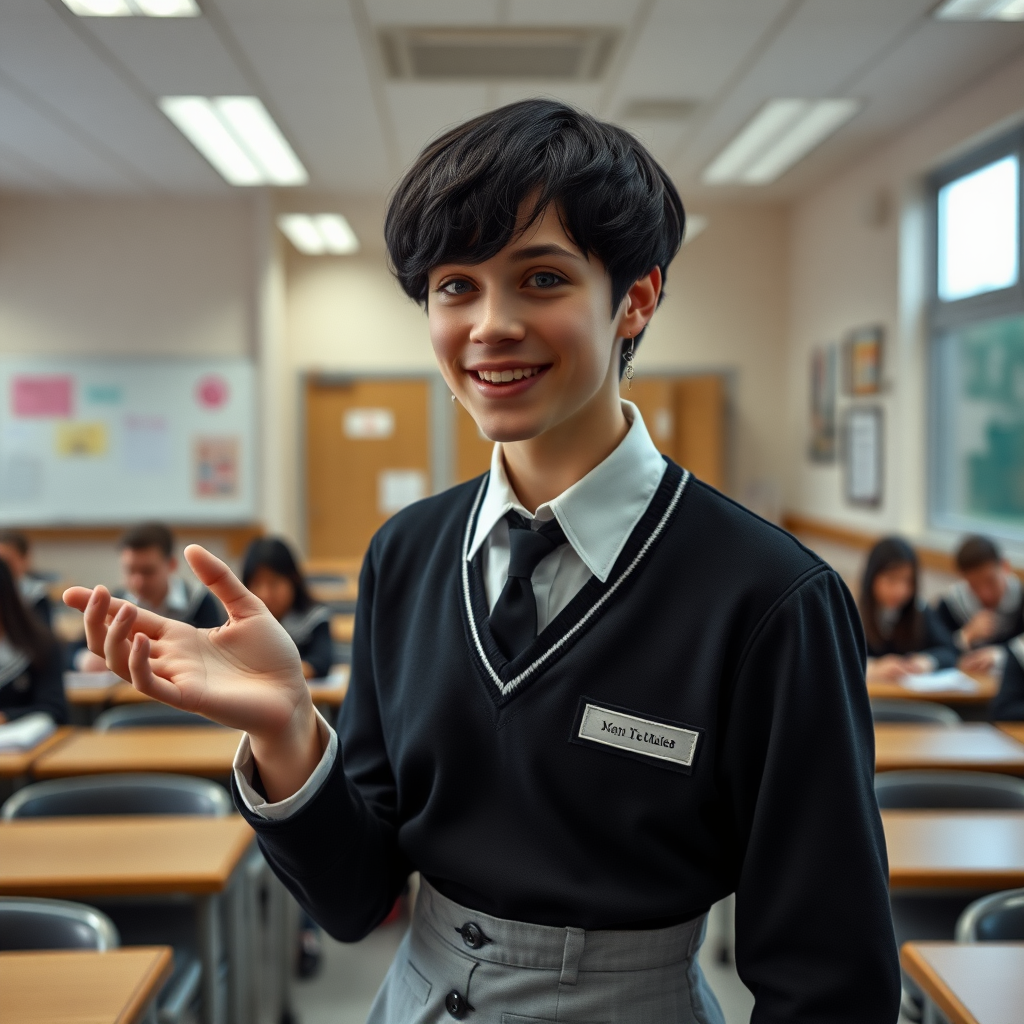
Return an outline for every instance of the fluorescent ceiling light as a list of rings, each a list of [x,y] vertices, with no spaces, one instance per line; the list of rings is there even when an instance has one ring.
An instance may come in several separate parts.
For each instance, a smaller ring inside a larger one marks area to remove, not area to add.
[[[934,11],[934,17],[941,20],[968,21],[1000,20],[1005,21],[1024,21],[1024,0],[947,0]]]
[[[164,18],[197,17],[201,12],[196,0],[62,0],[75,15],[86,17],[123,17],[140,16]]]
[[[290,186],[303,185],[308,181],[308,174],[260,100],[254,97],[238,96],[209,98],[198,96],[163,97],[158,103],[166,115],[230,184],[241,186],[268,185]]]
[[[750,185],[765,185],[775,180],[851,118],[859,108],[859,103],[851,99],[806,100],[802,99],[776,99],[768,102],[703,172],[703,181],[709,184],[740,183]]]
[[[704,215],[693,213],[687,213],[685,221],[685,230],[683,242],[684,245],[689,243],[696,239],[708,227],[708,218]]]
[[[359,248],[358,239],[345,217],[339,214],[283,214],[278,217],[278,226],[300,252],[309,255],[331,254],[338,255],[345,255],[357,252]]]

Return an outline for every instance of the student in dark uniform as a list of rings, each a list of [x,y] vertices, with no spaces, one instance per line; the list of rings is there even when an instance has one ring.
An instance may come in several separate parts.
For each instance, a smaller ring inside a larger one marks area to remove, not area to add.
[[[954,666],[957,658],[951,636],[938,615],[920,600],[918,594],[918,560],[913,548],[900,537],[888,537],[878,542],[869,554],[863,577],[860,600],[860,611],[866,637],[868,655],[867,680],[897,681],[909,674],[920,674]]]
[[[63,685],[61,650],[52,635],[25,606],[6,561],[0,558],[0,723],[16,720],[29,714],[43,712],[59,725],[67,722],[68,714]]]
[[[218,559],[194,546],[188,561],[227,605],[229,625],[209,635],[112,600],[103,588],[70,590],[65,600],[84,611],[90,646],[145,693],[246,731],[233,774],[237,804],[284,884],[333,936],[356,941],[383,920],[412,870],[422,878],[412,922],[369,1020],[421,1024],[445,1020],[708,1024],[723,1018],[696,961],[709,906],[736,891],[738,972],[755,996],[754,1022],[895,1022],[899,1003],[899,973],[888,900],[885,844],[873,789],[873,729],[864,680],[865,648],[855,603],[834,571],[789,535],[745,510],[656,452],[637,408],[619,397],[620,371],[631,377],[637,342],[660,301],[664,276],[683,235],[683,208],[669,179],[633,135],[552,100],[509,105],[462,125],[431,143],[394,193],[385,225],[390,258],[405,292],[426,306],[433,349],[448,386],[496,446],[489,474],[403,509],[373,537],[360,578],[350,689],[335,731],[315,713],[288,635]]]
[[[174,550],[173,532],[163,523],[149,522],[131,528],[122,537],[120,543],[120,558],[124,587],[114,593],[139,607],[199,628],[213,628],[227,621],[223,606],[205,585],[196,580],[187,581],[176,574],[178,565]],[[73,657],[73,666],[81,671],[103,671],[106,665],[82,646]]]
[[[297,647],[301,659],[303,673],[307,679],[327,677],[333,661],[333,647],[330,629],[330,610],[313,600],[292,553],[286,544],[278,538],[269,537],[255,540],[247,550],[243,564],[242,581],[247,588],[264,602],[270,612],[283,626]]]
[[[52,607],[49,595],[49,582],[31,572],[31,551],[28,538],[19,531],[4,529],[0,531],[0,559],[7,563],[23,600],[49,631],[52,627]]]

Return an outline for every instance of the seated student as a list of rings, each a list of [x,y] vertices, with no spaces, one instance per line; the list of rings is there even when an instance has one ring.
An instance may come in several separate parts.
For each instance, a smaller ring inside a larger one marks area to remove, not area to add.
[[[292,553],[286,544],[278,538],[269,537],[253,541],[245,555],[242,577],[244,585],[263,602],[271,613],[283,626],[299,650],[303,673],[306,678],[322,678],[327,675],[333,662],[333,648],[330,630],[330,611],[312,599]]]
[[[8,566],[25,603],[49,630],[52,626],[52,610],[49,594],[49,583],[35,575],[30,570],[30,545],[27,537],[19,531],[5,529],[0,531],[0,557]]]
[[[57,725],[66,723],[68,716],[63,686],[61,650],[52,635],[27,609],[16,587],[13,575],[4,559],[0,559],[0,723],[15,720],[31,713],[41,712],[50,716]]]
[[[174,553],[174,539],[171,530],[163,524],[151,521],[129,529],[120,541],[120,560],[125,585],[117,595],[142,608],[199,628],[211,628],[222,624],[227,620],[223,607],[204,585],[195,580],[189,581],[175,575],[178,563]],[[106,667],[102,660],[83,648],[75,653],[74,666],[81,671],[104,671]]]
[[[962,579],[946,592],[936,605],[936,612],[950,632],[957,650],[963,653],[960,663],[965,670],[1001,674],[1009,648],[1024,665],[1024,589],[995,544],[987,538],[975,535],[967,537],[956,552],[956,565]]]
[[[933,610],[922,604],[918,598],[918,565],[916,553],[907,542],[897,537],[889,537],[878,542],[868,555],[859,604],[868,647],[867,681],[897,681],[907,674],[919,674],[953,666],[957,660],[951,637]]]

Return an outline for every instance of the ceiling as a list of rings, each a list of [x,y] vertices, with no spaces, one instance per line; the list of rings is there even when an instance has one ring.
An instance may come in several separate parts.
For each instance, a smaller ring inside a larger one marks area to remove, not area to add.
[[[1024,24],[939,22],[929,17],[936,0],[199,0],[205,14],[197,19],[77,18],[58,0],[3,0],[0,4],[0,190],[68,193],[224,195],[231,190],[157,109],[156,98],[169,94],[258,94],[272,113],[310,173],[309,195],[382,196],[427,140],[446,126],[503,103],[531,95],[555,96],[626,125],[644,138],[687,195],[711,195],[698,179],[703,168],[768,98],[852,96],[864,101],[862,112],[789,173],[767,188],[742,190],[746,197],[785,200],[899,130],[1024,48]],[[396,81],[390,78],[377,41],[381,28],[428,26],[599,26],[617,30],[619,41],[599,81],[496,84]],[[661,107],[686,116],[660,120],[628,120],[629,106],[651,100],[674,101]]]

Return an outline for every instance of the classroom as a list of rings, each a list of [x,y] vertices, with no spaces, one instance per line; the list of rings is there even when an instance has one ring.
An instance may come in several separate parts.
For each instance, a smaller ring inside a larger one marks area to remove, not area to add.
[[[1024,993],[1024,0],[6,0],[0,6],[0,1024],[840,1024],[1023,1024]]]

